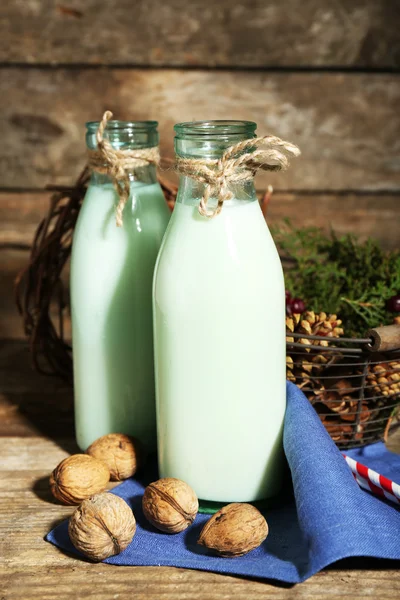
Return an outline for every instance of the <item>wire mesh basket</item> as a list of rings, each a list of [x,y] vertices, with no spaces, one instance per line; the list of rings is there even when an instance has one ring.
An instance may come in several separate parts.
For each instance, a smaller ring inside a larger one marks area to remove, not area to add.
[[[392,325],[371,330],[366,338],[327,338],[324,346],[319,345],[322,336],[299,333],[290,333],[290,339],[287,343],[287,358],[290,362],[289,378],[301,388],[314,407],[331,437],[341,449],[350,448],[367,444],[386,438],[390,427],[395,425],[399,416],[400,390],[400,325]]]

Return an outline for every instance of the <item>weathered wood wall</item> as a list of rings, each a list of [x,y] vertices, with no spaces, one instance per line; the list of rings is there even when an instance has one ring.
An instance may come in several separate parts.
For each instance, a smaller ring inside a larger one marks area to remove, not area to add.
[[[160,124],[161,147],[164,154],[171,156],[173,152],[173,124],[181,120],[220,118],[247,119],[258,122],[258,132],[272,132],[299,145],[302,151],[301,159],[293,161],[291,168],[283,174],[259,174],[257,181],[262,188],[269,182],[280,188],[301,190],[384,189],[400,191],[399,157],[395,154],[400,132],[396,124],[396,113],[400,104],[400,79],[387,74],[285,73],[254,71],[167,70],[67,68],[53,70],[12,68],[4,69],[0,84],[0,114],[4,118],[3,143],[0,147],[0,177],[4,187],[42,188],[50,181],[68,185],[78,174],[85,157],[84,121],[99,118],[108,106],[119,118],[156,118]]]
[[[158,66],[297,67],[324,66],[398,67],[400,59],[398,0],[355,0],[347,1],[311,0],[242,0],[234,3],[230,0],[211,1],[207,0],[135,0],[109,0],[103,3],[96,0],[32,0],[25,2],[20,0],[0,3],[0,60],[5,63],[127,65]]]
[[[259,190],[271,182],[275,189],[270,211],[271,221],[288,215],[296,222],[377,237],[387,249],[399,245],[400,187],[400,8],[398,0],[353,0],[349,2],[321,0],[255,0],[240,1],[182,0],[109,0],[105,3],[94,0],[31,0],[0,3],[0,296],[0,337],[22,335],[11,292],[14,275],[25,262],[32,233],[48,206],[47,183],[71,183],[84,163],[84,122],[99,118],[107,107],[119,118],[157,119],[160,123],[162,152],[172,156],[173,124],[179,120],[223,118],[256,120],[259,133],[271,132],[297,143],[303,151],[287,173],[258,176]]]

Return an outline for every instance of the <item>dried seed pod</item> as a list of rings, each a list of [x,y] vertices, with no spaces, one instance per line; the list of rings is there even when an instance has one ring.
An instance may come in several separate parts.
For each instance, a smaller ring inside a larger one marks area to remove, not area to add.
[[[50,488],[54,497],[62,503],[69,505],[78,504],[91,496],[104,490],[109,482],[110,474],[107,466],[102,462],[90,456],[83,454],[76,454],[65,459],[55,468],[50,477]]]
[[[311,335],[312,333],[312,329],[309,321],[307,320],[302,320],[300,329],[302,333],[305,333]]]
[[[140,461],[139,457],[141,453],[139,441],[132,437],[124,434],[113,433],[102,436],[92,443],[88,448],[86,452],[91,456],[105,463],[109,469],[112,482],[126,479],[134,475],[137,470]]]
[[[333,441],[338,442],[344,442],[352,435],[353,431],[353,427],[349,425],[345,425],[337,421],[333,422],[329,421],[323,419],[322,421],[329,434]]]
[[[251,551],[259,546],[266,538],[268,534],[268,526],[266,520],[258,510],[252,505],[245,503],[233,503],[224,507],[212,516],[209,521],[205,524],[198,539],[198,543],[212,550],[222,557],[232,557],[241,556]]]
[[[330,410],[337,413],[341,413],[346,411],[346,402],[341,399],[338,393],[332,392],[326,392],[320,395],[320,401]],[[348,412],[348,407],[347,410]]]
[[[398,393],[400,389],[398,382],[400,379],[400,361],[393,361],[389,362],[383,362],[373,366],[374,367],[369,367],[369,371],[367,375],[368,386],[367,387],[367,394],[371,399],[378,398],[381,396],[385,396],[387,398]]]
[[[106,558],[120,553],[129,545],[133,538],[136,530],[136,522],[132,510],[122,498],[110,493],[101,493],[83,501],[70,518],[68,530],[70,538],[75,547],[91,560],[100,561]]]
[[[198,511],[198,500],[196,494],[189,485],[179,479],[171,478],[163,478],[147,486],[145,490],[142,503],[144,514],[148,521],[156,528],[166,533],[177,533],[184,530],[193,523]]]
[[[340,379],[337,381],[332,383],[332,385],[337,391],[341,396],[346,395],[347,395],[355,390],[349,381],[345,379]]]

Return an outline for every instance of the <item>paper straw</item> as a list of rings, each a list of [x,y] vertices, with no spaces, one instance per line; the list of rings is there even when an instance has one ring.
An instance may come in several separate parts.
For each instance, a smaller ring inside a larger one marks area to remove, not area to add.
[[[400,503],[400,486],[394,482],[344,454],[343,455],[352,472],[354,477],[361,488],[365,489],[379,496],[398,504]]]

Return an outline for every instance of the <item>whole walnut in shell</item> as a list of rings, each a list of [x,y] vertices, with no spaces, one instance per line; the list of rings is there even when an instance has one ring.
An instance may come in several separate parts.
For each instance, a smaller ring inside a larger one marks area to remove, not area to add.
[[[104,463],[92,457],[85,454],[76,454],[65,459],[55,468],[50,477],[50,486],[53,496],[62,503],[69,505],[78,504],[87,498],[106,489],[110,476],[108,468]]]
[[[83,501],[81,505],[75,510],[69,521],[68,529],[70,538],[74,546],[87,557],[95,561],[100,561],[106,558],[120,553],[131,543],[136,531],[136,522],[132,510],[122,498],[110,493],[101,493]]]
[[[182,531],[192,524],[197,514],[199,506],[197,496],[190,486],[181,480],[173,478],[163,478],[147,486],[145,490],[142,502],[144,514],[148,521],[156,528],[166,533],[177,533]]]
[[[134,475],[138,467],[139,457],[141,452],[138,440],[125,434],[112,433],[103,436],[92,443],[88,448],[86,452],[91,456],[105,463],[109,469],[112,481],[118,481],[126,479]]]
[[[205,546],[219,555],[223,557],[234,557],[243,555],[258,547],[266,538],[268,534],[268,526],[266,520],[258,510],[252,505],[245,503],[233,503],[224,507],[212,516],[208,522],[204,525],[198,540],[198,544]]]

